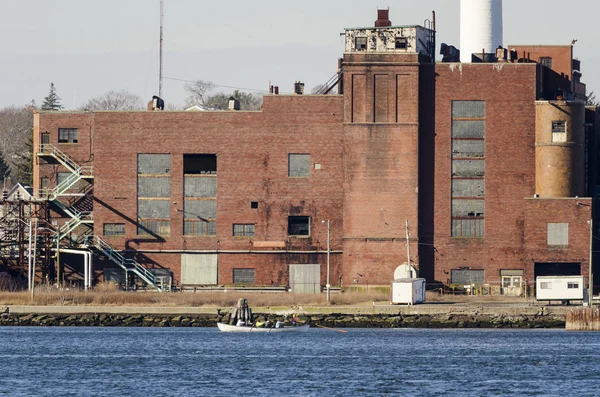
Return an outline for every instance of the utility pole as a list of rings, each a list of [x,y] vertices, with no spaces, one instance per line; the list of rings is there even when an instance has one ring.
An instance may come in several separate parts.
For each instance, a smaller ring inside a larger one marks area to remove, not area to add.
[[[160,39],[159,62],[159,92],[158,96],[162,99],[163,76],[163,34],[164,12],[164,0],[160,0]]]
[[[409,225],[408,220],[406,220],[406,236],[407,256],[407,278],[412,278],[411,266],[410,255],[410,244]]]
[[[331,289],[330,280],[330,224],[330,220],[325,221],[324,219],[322,222],[323,224],[327,223],[327,276],[326,287],[327,297],[327,301],[329,304],[331,300],[330,287]]]
[[[588,298],[588,304],[590,308],[593,304],[593,267],[592,269],[593,259],[593,219],[590,219],[589,223],[590,225],[590,233],[589,256],[589,275]]]

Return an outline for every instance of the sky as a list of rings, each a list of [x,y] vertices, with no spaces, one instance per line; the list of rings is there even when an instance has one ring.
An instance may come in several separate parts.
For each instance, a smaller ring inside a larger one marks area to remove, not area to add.
[[[292,92],[294,81],[303,80],[308,90],[325,82],[336,73],[337,59],[344,55],[341,34],[346,27],[371,27],[377,18],[377,8],[389,8],[393,25],[421,25],[436,11],[437,42],[460,46],[459,0],[338,0],[293,2],[281,0],[230,0],[226,2],[203,0],[164,0],[164,70],[163,97],[166,103],[183,106],[185,97],[184,80],[208,80],[219,86],[214,92],[230,92],[235,88],[265,92],[271,84],[280,86],[280,93]],[[53,81],[66,109],[79,108],[89,99],[110,90],[127,90],[147,100],[158,93],[160,0],[3,0],[0,17],[0,107],[29,104],[33,98],[39,106]],[[596,0],[504,0],[504,44],[569,44],[575,38],[574,56],[582,61],[582,81],[588,85],[588,91],[600,92],[600,57],[598,49],[600,34],[597,27],[600,2]]]

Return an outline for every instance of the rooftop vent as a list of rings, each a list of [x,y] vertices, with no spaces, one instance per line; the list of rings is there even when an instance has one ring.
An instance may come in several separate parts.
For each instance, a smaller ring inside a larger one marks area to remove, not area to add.
[[[301,95],[305,92],[304,91],[305,84],[300,81],[298,81],[294,83],[294,92],[297,94]]]
[[[375,22],[375,27],[388,27],[392,25],[391,21],[389,19],[389,9],[390,8],[382,10],[378,9],[378,18]]]

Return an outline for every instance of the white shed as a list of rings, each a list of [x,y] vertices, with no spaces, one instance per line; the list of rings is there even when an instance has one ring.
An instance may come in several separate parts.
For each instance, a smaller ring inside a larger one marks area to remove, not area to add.
[[[405,278],[394,280],[392,283],[391,296],[392,294],[392,304],[406,304],[411,305],[425,302],[426,298],[426,280],[422,278]]]
[[[583,276],[541,276],[536,278],[536,299],[549,301],[554,300],[568,301],[573,300],[584,300],[584,290],[585,288]]]

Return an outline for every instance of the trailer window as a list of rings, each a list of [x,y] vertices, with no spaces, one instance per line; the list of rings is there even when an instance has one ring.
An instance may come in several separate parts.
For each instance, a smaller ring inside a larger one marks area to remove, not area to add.
[[[579,289],[579,284],[576,282],[568,282],[568,286],[567,284],[568,289]]]
[[[540,289],[552,289],[552,284],[549,282],[541,282],[540,285]]]

